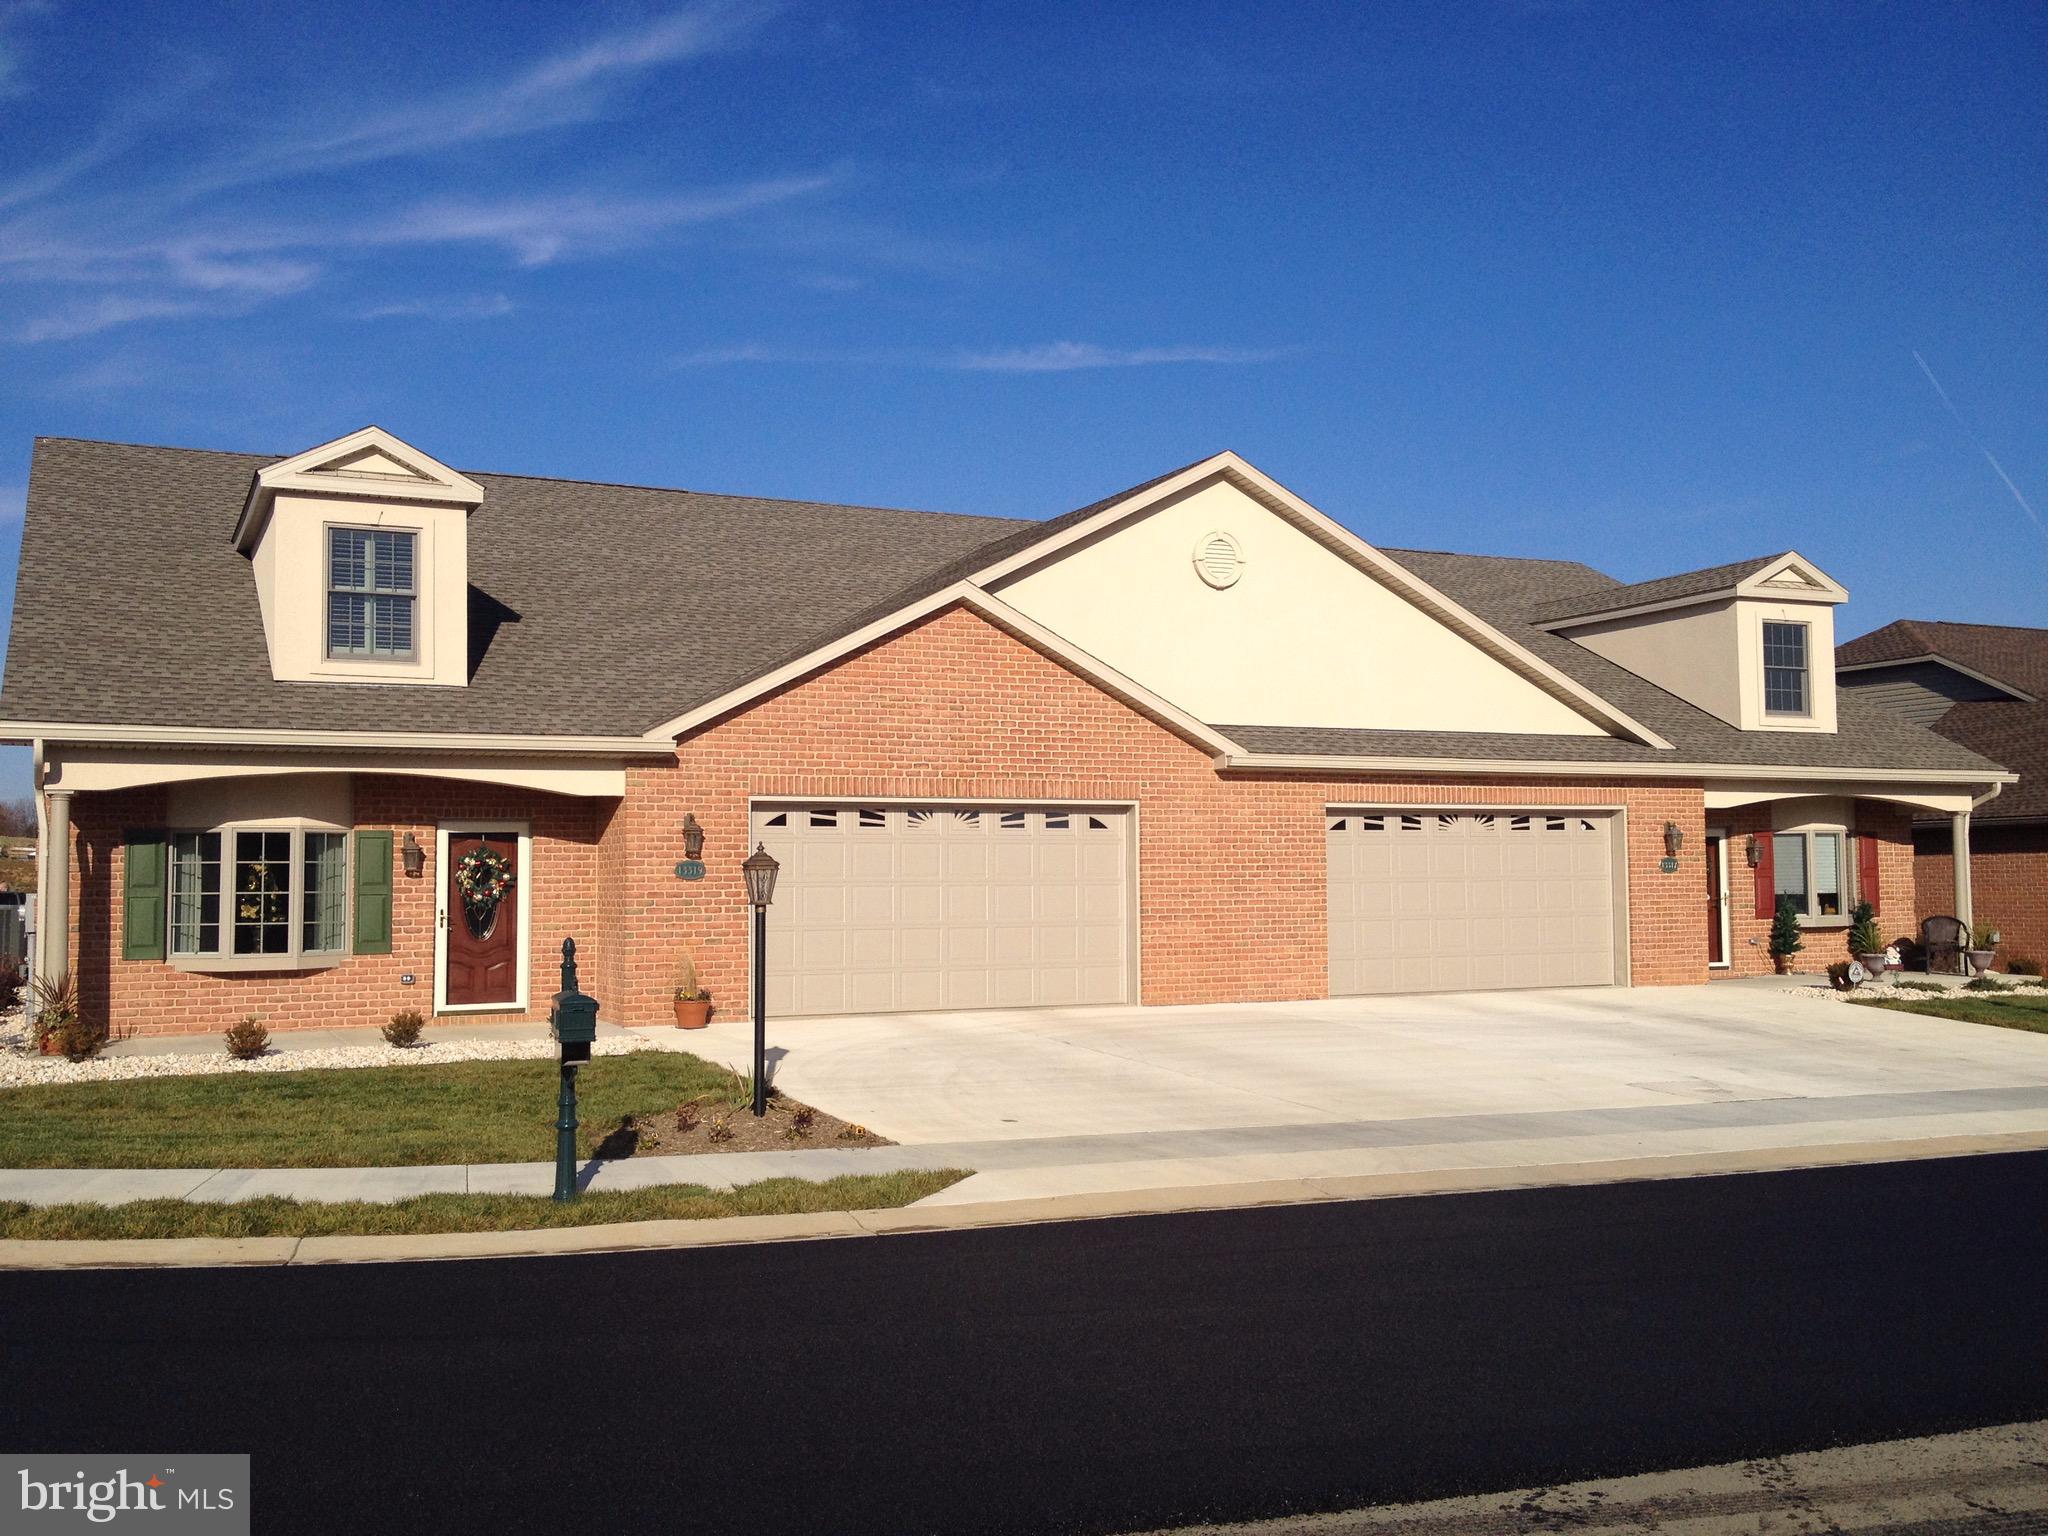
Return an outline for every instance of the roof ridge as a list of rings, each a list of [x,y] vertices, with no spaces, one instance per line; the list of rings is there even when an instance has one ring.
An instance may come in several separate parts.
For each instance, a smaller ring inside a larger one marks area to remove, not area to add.
[[[1006,517],[993,514],[790,497],[779,497],[577,477],[540,475],[498,470],[460,469],[459,474],[496,480],[522,480],[550,484],[588,486],[781,505],[831,507],[857,511],[954,518],[1022,525],[1039,519]],[[37,433],[32,441],[139,449],[147,451],[240,458],[276,463],[292,456],[243,451]]]

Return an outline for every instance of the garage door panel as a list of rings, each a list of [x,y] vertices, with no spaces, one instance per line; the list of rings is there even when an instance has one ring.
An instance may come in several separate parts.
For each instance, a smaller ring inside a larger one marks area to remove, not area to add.
[[[1335,812],[1326,817],[1330,982],[1332,994],[1604,984],[1614,981],[1615,927],[1612,883],[1613,817],[1561,812],[1488,813]]]
[[[797,1014],[1119,1002],[1128,998],[1129,818],[1123,813],[1039,808],[839,805],[763,809],[755,815],[755,834],[785,866],[770,922],[768,1000],[777,1011]]]

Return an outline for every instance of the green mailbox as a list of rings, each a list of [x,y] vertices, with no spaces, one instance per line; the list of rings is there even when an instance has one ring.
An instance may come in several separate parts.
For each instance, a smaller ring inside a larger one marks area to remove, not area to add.
[[[596,1032],[599,1001],[579,990],[574,942],[572,938],[563,940],[562,988],[555,996],[550,1015],[551,1038],[559,1045],[561,1060],[565,1063],[589,1061]]]

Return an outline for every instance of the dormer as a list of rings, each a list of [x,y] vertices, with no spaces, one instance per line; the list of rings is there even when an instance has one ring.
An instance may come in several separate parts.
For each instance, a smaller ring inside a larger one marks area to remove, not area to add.
[[[1836,727],[1833,611],[1849,594],[1797,552],[1790,552],[1641,583],[1593,589],[1549,604],[1536,615],[1540,627],[1568,638],[1742,730],[1833,733]]]
[[[485,495],[476,483],[374,425],[258,471],[234,532],[234,545],[252,561],[274,679],[281,681],[465,686],[468,671],[467,520]]]

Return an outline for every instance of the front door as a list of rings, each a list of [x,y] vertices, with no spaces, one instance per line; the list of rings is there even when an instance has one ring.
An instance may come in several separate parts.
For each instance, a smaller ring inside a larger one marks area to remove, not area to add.
[[[1728,965],[1729,909],[1727,889],[1726,840],[1724,833],[1708,832],[1705,841],[1706,895],[1709,965],[1718,967]]]
[[[520,950],[518,882],[525,876],[519,865],[519,836],[514,832],[449,832],[442,913],[445,930],[445,1005],[455,1007],[501,1004],[510,1006],[518,1003]],[[480,899],[488,894],[475,877],[492,869],[489,859],[471,859],[468,866],[474,896],[463,889],[466,856],[483,849],[500,859],[513,878],[495,902]]]

